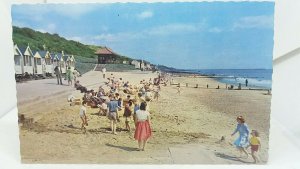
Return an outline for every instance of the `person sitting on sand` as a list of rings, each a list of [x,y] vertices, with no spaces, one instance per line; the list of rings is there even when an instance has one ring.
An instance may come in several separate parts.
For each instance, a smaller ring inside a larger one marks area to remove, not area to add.
[[[77,91],[80,86],[81,88],[81,85],[78,80],[74,83],[74,87],[76,88]]]
[[[248,153],[245,148],[249,146],[249,139],[248,141],[249,134],[249,130],[248,126],[245,122],[245,120],[242,116],[238,116],[236,120],[237,120],[237,126],[233,133],[230,135],[232,136],[239,132],[239,137],[235,140],[234,145],[237,147],[241,154],[243,153],[246,154],[246,158],[248,158]]]
[[[118,112],[118,102],[113,95],[110,95],[109,98],[110,100],[107,105],[108,107],[108,111],[107,116],[110,121],[110,123],[112,134],[117,134],[116,131],[116,125],[118,117],[117,110]]]
[[[148,103],[148,101],[152,101],[152,92],[149,90],[148,89],[145,93],[145,99]]]
[[[254,159],[254,163],[260,162],[259,161],[259,159],[257,155],[258,151],[259,149],[260,151],[261,146],[261,142],[260,140],[258,131],[254,130],[252,130],[251,135],[250,141],[251,151],[252,158]]]
[[[85,125],[86,126],[88,126],[86,112],[86,103],[84,100],[82,103],[82,106],[81,106],[79,114],[82,121],[81,128],[82,130],[83,128],[85,133],[86,131]]]
[[[142,102],[140,106],[140,110],[137,111],[135,115],[135,124],[136,128],[134,136],[135,139],[138,140],[139,151],[144,151],[147,141],[152,135],[150,117],[150,113],[147,111],[146,110],[147,105],[146,102]]]
[[[99,116],[104,115],[102,116],[106,116],[108,111],[108,109],[107,104],[105,100],[103,100],[101,104],[98,105],[99,109]]]

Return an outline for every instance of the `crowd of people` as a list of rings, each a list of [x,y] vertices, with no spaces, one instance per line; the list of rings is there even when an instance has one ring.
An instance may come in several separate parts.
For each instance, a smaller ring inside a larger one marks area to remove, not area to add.
[[[144,151],[147,141],[152,136],[150,117],[150,103],[154,100],[158,100],[160,95],[161,84],[165,85],[167,81],[166,78],[162,78],[162,76],[158,76],[158,78],[146,80],[141,80],[139,84],[132,84],[128,81],[125,81],[121,78],[115,78],[112,73],[111,75],[107,80],[104,85],[100,86],[99,87],[98,91],[90,90],[80,84],[77,80],[74,85],[76,89],[84,93],[82,100],[82,105],[79,112],[82,123],[81,122],[81,127],[85,132],[88,125],[88,120],[86,114],[86,106],[89,106],[93,108],[98,108],[98,116],[106,116],[110,121],[111,134],[117,134],[117,123],[120,122],[120,118],[123,117],[125,122],[124,126],[124,130],[131,132],[132,130],[130,122],[133,122],[135,127],[134,137],[138,142],[138,151]],[[239,137],[235,140],[234,144],[242,154],[243,152],[248,159],[248,155],[247,149],[251,146],[251,155],[255,163],[260,162],[257,154],[261,146],[258,130],[253,130],[250,132],[249,128],[242,116],[237,116],[237,127],[231,135],[233,136],[237,133],[239,133]],[[180,94],[180,86],[177,86],[177,93]]]
[[[117,124],[123,116],[125,122],[124,126],[124,130],[130,132],[132,131],[131,124],[133,121],[135,128],[134,133],[134,137],[138,142],[138,151],[144,151],[147,140],[151,137],[152,133],[151,129],[150,114],[150,103],[154,100],[158,100],[160,95],[159,93],[161,89],[160,84],[164,84],[166,80],[160,76],[157,78],[147,80],[143,79],[137,84],[132,84],[128,81],[124,81],[124,79],[116,77],[112,74],[108,77],[103,85],[99,86],[98,91],[92,90],[94,89],[89,90],[84,86],[77,80],[74,85],[75,88],[83,93],[82,101],[82,105],[80,109],[79,113],[81,120],[81,129],[86,133],[86,126],[88,126],[88,121],[86,111],[87,111],[86,107],[89,106],[98,109],[98,116],[106,116],[110,122],[110,128],[112,134],[117,134]]]

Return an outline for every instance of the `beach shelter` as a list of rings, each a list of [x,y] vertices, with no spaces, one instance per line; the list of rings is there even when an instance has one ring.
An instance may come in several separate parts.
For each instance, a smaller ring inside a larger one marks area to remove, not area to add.
[[[50,56],[51,56],[52,66],[52,71],[54,74],[54,68],[57,66],[59,66],[59,59],[56,53],[51,53]]]
[[[37,51],[41,57],[41,61],[42,71],[43,74],[49,73],[53,73],[52,70],[52,66],[51,57],[49,51],[43,50],[41,51]]]
[[[101,48],[99,48],[95,53],[97,56],[98,54],[98,64],[104,64],[111,63],[115,63],[116,61],[117,56],[120,56],[114,52],[109,48],[105,47]]]
[[[76,62],[74,56],[75,55],[72,55],[70,60],[71,62],[71,68],[74,70],[76,66]]]
[[[34,53],[33,59],[34,63],[33,66],[34,64],[34,74],[43,74],[42,58],[41,54],[42,55],[41,51],[36,51],[32,52]]]
[[[15,73],[18,74],[22,74],[24,73],[23,66],[23,57],[22,53],[16,43],[14,46],[14,59],[15,67],[14,65],[15,71]]]
[[[22,53],[23,57],[23,70],[24,72],[22,73],[28,72],[26,73],[33,74],[34,74],[33,59],[33,55],[32,51],[29,46],[29,45],[26,47],[21,47],[19,48],[21,53]]]
[[[69,67],[71,67],[71,70],[74,70],[75,68],[75,60],[73,55],[65,55],[65,58],[64,56],[67,69]]]
[[[44,68],[43,69],[45,73],[54,73],[53,70],[53,65],[51,55],[49,51],[42,51],[41,55],[42,59],[42,65],[44,65]]]
[[[64,58],[64,54],[62,50],[62,53],[57,53],[58,63],[61,69],[61,71],[62,73],[66,73],[66,64]]]

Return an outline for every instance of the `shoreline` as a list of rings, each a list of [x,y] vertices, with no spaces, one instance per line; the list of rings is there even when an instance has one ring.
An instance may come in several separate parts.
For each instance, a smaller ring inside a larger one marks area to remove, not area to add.
[[[265,88],[257,86],[246,87],[246,86],[242,84],[240,89],[236,88],[239,86],[235,84],[231,84],[227,83],[217,80],[219,78],[223,78],[225,77],[217,76],[202,75],[191,73],[173,73],[175,74],[170,74],[171,77],[179,77],[194,78],[198,78],[209,79],[213,80],[217,83],[222,84],[220,85],[225,86],[230,87],[228,86],[233,85],[234,87],[234,89],[229,89],[232,90],[255,90],[264,91],[268,91],[271,89],[269,88]],[[181,84],[183,85],[187,84],[185,83]],[[222,89],[227,89],[225,88],[219,88]],[[170,84],[173,85],[177,85],[175,84]],[[195,84],[194,85],[195,87]]]

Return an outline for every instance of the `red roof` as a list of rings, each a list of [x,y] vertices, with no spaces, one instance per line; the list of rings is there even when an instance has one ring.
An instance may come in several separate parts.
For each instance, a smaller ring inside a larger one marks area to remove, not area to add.
[[[106,47],[102,48],[101,48],[96,51],[95,54],[100,55],[100,54],[109,55],[113,54],[114,55],[119,55],[115,53],[110,49]]]

